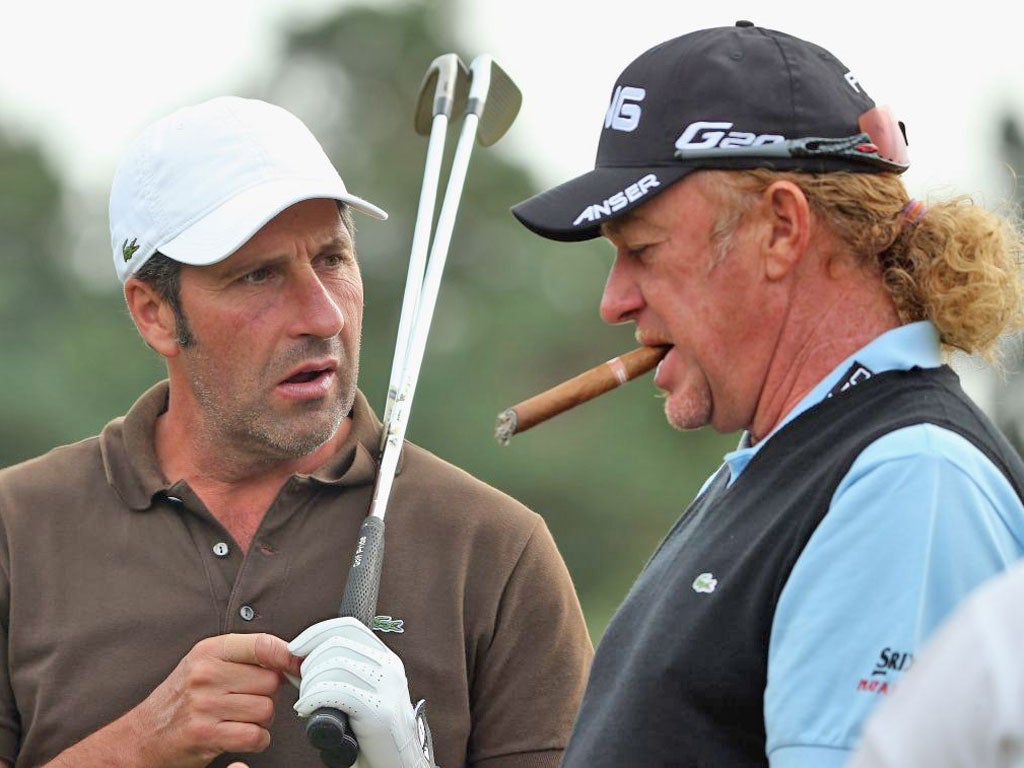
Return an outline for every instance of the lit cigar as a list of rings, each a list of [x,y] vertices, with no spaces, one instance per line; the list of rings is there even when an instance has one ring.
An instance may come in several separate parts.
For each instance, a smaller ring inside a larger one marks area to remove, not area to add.
[[[495,436],[500,444],[507,445],[513,435],[522,432],[559,414],[613,389],[653,369],[667,353],[670,347],[664,346],[645,346],[623,354],[584,372],[552,388],[507,409],[498,415]]]

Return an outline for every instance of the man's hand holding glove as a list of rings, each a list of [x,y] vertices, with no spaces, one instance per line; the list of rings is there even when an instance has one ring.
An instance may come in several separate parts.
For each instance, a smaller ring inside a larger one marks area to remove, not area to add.
[[[425,702],[412,707],[403,663],[370,629],[353,617],[340,617],[321,622],[306,629],[289,644],[290,653],[303,658],[298,699],[293,709],[302,717],[308,717],[320,707],[332,707],[347,713],[352,730],[359,743],[360,757],[357,764],[363,768],[434,768],[432,743],[424,712]]]

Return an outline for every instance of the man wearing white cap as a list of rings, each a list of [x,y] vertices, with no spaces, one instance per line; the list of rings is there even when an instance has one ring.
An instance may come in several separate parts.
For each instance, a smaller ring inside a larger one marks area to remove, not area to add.
[[[294,115],[262,101],[225,97],[180,110],[147,128],[126,153],[113,180],[110,209],[113,255],[130,314],[146,344],[167,360],[168,380],[154,386],[99,436],[0,471],[0,766],[110,766],[316,766],[321,758],[305,738],[303,716],[326,704],[348,712],[364,768],[488,765],[497,768],[559,764],[593,652],[569,575],[542,520],[517,502],[412,444],[405,445],[389,506],[387,550],[373,630],[336,614],[357,531],[370,503],[382,427],[356,388],[363,300],[350,210],[385,219],[383,210],[351,194],[311,133]],[[296,694],[300,657],[316,658]],[[428,700],[434,754],[424,722],[421,699]],[[329,684],[305,687],[310,676]]]

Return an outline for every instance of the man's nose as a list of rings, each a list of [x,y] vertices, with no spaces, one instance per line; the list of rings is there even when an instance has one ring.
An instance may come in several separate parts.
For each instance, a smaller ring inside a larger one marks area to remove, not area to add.
[[[339,334],[346,324],[345,312],[342,308],[337,297],[320,278],[314,269],[304,270],[295,282],[294,291],[298,308],[293,324],[294,335],[313,336],[321,338],[331,338]]]
[[[628,263],[622,256],[616,256],[607,278],[600,305],[600,314],[603,321],[609,324],[618,324],[633,320],[643,305],[642,297],[635,282],[631,277]]]

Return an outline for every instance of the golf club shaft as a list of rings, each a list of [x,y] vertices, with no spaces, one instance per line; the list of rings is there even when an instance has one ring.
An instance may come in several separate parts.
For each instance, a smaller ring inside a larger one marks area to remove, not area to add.
[[[662,360],[670,347],[644,346],[621,355],[588,370],[568,380],[505,410],[498,417],[495,436],[500,444],[507,445],[511,437],[574,407],[597,397],[651,370]]]
[[[443,113],[434,115],[429,139],[422,186],[410,255],[410,259],[389,384],[388,397],[385,407],[383,421],[387,425],[403,377],[408,351],[411,324],[415,316],[423,281],[443,157],[448,121],[448,117]],[[387,434],[386,430],[383,434],[381,449]]]
[[[445,264],[477,127],[477,116],[469,113],[465,119],[456,149],[416,309],[415,318],[411,328],[404,368],[389,420],[384,424],[384,446],[369,515],[383,520],[386,510],[409,418]]]

